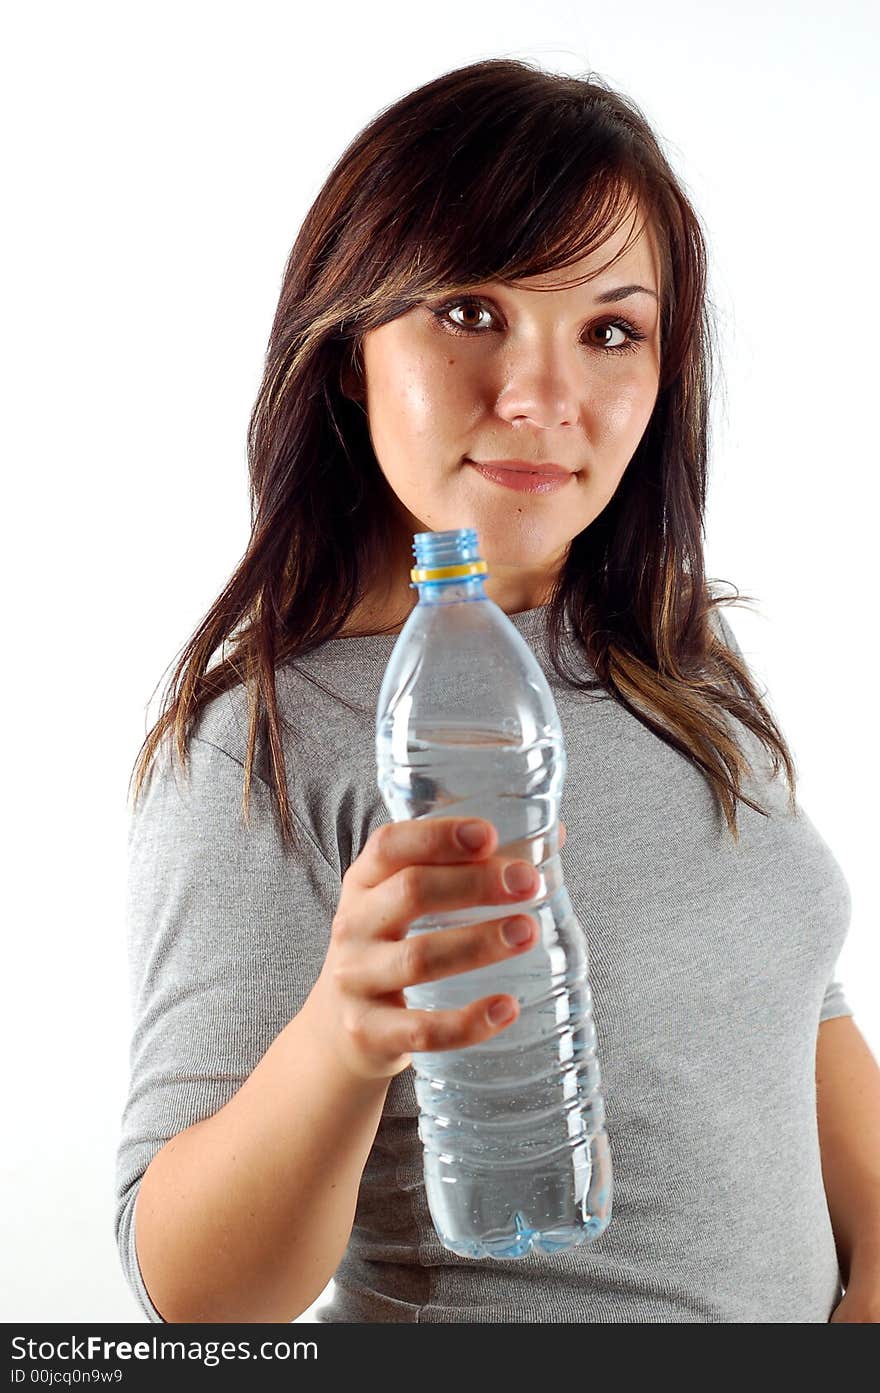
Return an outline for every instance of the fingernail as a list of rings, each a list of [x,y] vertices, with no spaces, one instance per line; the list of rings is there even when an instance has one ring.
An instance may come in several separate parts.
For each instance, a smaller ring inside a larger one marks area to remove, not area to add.
[[[520,917],[507,920],[502,927],[502,936],[509,946],[518,946],[525,942],[532,936],[532,925],[530,921]]]
[[[534,883],[534,871],[533,867],[523,862],[516,862],[508,865],[503,872],[503,879],[505,887],[510,893],[522,893],[531,889]]]
[[[457,834],[460,843],[466,850],[476,850],[485,844],[488,834],[484,824],[477,822],[467,822],[458,827]]]
[[[515,1013],[514,1007],[509,999],[494,1002],[487,1010],[487,1018],[491,1024],[499,1024],[513,1017]]]

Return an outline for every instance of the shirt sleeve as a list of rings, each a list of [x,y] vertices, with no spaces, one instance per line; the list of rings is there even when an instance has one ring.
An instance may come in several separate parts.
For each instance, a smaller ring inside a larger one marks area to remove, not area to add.
[[[297,849],[283,849],[273,810],[273,791],[253,774],[248,827],[242,818],[243,768],[240,760],[198,736],[190,741],[187,773],[164,753],[153,767],[129,820],[126,914],[131,1012],[130,1079],[116,1161],[115,1232],[123,1271],[133,1295],[149,1322],[164,1323],[144,1284],[136,1253],[134,1215],[141,1179],[151,1160],[169,1139],[219,1110],[239,1089],[278,1034],[303,1005],[323,965],[341,885],[310,825],[296,817]]]
[[[826,989],[820,1013],[820,1022],[838,1016],[845,1015],[854,1016],[854,1012],[846,999],[844,989],[836,974]]]
[[[820,1021],[841,1015],[855,1015],[846,999],[842,983],[837,979],[836,971],[826,988],[820,1012]],[[728,645],[735,654],[748,666],[738,641],[728,621],[724,616],[720,607],[713,610],[720,629]]]

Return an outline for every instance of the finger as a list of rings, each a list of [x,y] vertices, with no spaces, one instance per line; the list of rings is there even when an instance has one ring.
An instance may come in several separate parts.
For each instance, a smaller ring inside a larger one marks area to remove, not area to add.
[[[412,935],[400,940],[376,943],[369,954],[357,951],[343,955],[334,970],[335,981],[342,990],[360,996],[381,997],[408,987],[449,977],[495,964],[528,951],[538,942],[538,922],[532,915],[514,913],[491,920]],[[527,936],[517,941],[518,933],[524,930]]]
[[[372,833],[359,857],[350,865],[343,878],[343,883],[350,879],[362,889],[374,888],[406,866],[414,864],[453,864],[484,860],[496,849],[498,832],[493,824],[483,819],[437,818],[419,818],[383,824]],[[485,832],[486,838],[481,847],[467,847],[458,838],[458,829],[475,824]]]
[[[357,937],[365,934],[372,939],[402,939],[416,920],[480,906],[512,906],[511,913],[533,901],[541,883],[540,873],[532,863],[515,857],[513,863],[503,856],[497,856],[480,863],[468,862],[456,869],[445,866],[409,864],[380,885],[362,892],[356,907],[357,922],[352,926]],[[514,866],[525,871],[524,880],[508,883],[506,878]]]
[[[513,1023],[519,1013],[519,1005],[515,997],[495,994],[478,1000],[459,1009],[426,1011],[413,1009],[403,1011],[390,1007],[376,1007],[370,1026],[371,1036],[380,1040],[383,1053],[388,1056],[461,1049],[488,1039]],[[490,1020],[488,1011],[499,1002],[509,1008],[504,1018],[496,1022]]]

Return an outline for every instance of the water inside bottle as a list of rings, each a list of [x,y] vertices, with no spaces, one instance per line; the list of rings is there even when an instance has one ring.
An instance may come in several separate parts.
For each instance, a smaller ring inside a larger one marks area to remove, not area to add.
[[[380,788],[393,818],[437,816],[486,819],[497,825],[500,856],[529,859],[539,870],[540,883],[534,899],[516,905],[538,919],[540,939],[527,953],[484,967],[404,989],[408,1007],[426,1010],[457,1008],[488,994],[509,993],[520,1002],[519,1018],[494,1037],[463,1050],[413,1054],[428,1199],[435,1226],[445,1246],[464,1256],[522,1257],[534,1247],[551,1253],[595,1238],[610,1217],[611,1174],[589,983],[586,940],[564,887],[556,842],[558,788],[565,757],[559,734],[542,729],[523,732],[521,720],[509,719],[494,727],[448,720],[430,725],[410,723],[401,749],[401,725],[387,720],[378,743]],[[511,904],[480,905],[412,921],[411,934],[509,916]]]

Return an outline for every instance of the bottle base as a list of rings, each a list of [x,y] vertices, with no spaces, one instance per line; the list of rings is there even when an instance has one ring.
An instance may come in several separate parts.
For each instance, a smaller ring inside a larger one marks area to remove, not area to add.
[[[571,1165],[549,1166],[546,1155],[531,1166],[521,1168],[502,1185],[497,1171],[493,1174],[445,1156],[425,1153],[426,1193],[434,1227],[442,1244],[457,1255],[469,1258],[519,1259],[536,1250],[550,1255],[594,1241],[607,1228],[612,1214],[613,1178],[608,1137],[604,1129],[567,1154]]]
[[[457,1240],[438,1231],[438,1236],[445,1247],[460,1256],[471,1258],[516,1259],[523,1258],[534,1249],[551,1255],[595,1240],[608,1226],[610,1215],[593,1217],[583,1225],[542,1231],[533,1230],[528,1227],[523,1215],[518,1211],[514,1217],[515,1232],[492,1238],[485,1237],[480,1240]]]

